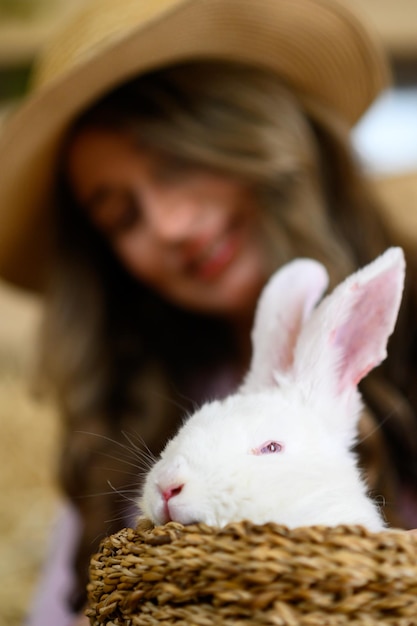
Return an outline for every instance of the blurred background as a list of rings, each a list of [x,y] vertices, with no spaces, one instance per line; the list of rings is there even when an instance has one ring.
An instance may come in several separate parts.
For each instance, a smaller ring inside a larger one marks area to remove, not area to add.
[[[24,293],[0,281],[0,570],[0,626],[21,626],[32,596],[35,583],[45,557],[47,542],[61,505],[59,491],[53,479],[54,469],[58,459],[60,431],[58,419],[51,399],[39,398],[33,392],[30,381],[35,364],[36,335],[41,317],[42,304],[35,295]],[[352,132],[352,140],[367,170],[375,177],[401,177],[417,182],[417,0],[349,0],[374,26],[382,38],[391,58],[394,72],[394,86],[377,101]],[[0,0],[0,128],[27,89],[33,59],[49,32],[84,0]]]
[[[0,626],[19,626],[23,623],[47,549],[48,537],[59,514],[60,498],[58,489],[53,479],[59,451],[59,424],[52,400],[36,397],[31,382],[35,361],[36,335],[41,316],[41,302],[35,297],[0,282]],[[80,4],[81,0],[0,0],[0,132],[5,120],[27,89],[32,61],[50,31],[55,28],[57,23]]]

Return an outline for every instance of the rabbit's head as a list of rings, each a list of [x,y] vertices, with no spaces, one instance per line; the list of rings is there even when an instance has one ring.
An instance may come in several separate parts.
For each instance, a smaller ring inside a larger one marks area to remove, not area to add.
[[[404,258],[400,248],[392,248],[372,263],[348,278],[314,308],[327,286],[327,274],[323,266],[313,260],[294,260],[275,273],[262,293],[257,310],[253,332],[253,355],[250,370],[238,392],[221,401],[207,403],[187,420],[178,433],[168,444],[146,479],[140,505],[142,512],[158,524],[173,520],[185,524],[200,522],[221,526],[229,522],[247,519],[255,523],[277,522],[290,527],[313,524],[358,523],[375,530],[384,526],[376,507],[367,495],[352,449],[357,433],[357,424],[362,406],[357,384],[373,368],[385,358],[387,341],[394,327],[400,303],[404,277]]]

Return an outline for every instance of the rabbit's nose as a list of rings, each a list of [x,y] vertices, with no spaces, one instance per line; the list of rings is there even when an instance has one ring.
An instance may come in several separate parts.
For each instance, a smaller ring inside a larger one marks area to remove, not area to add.
[[[181,485],[177,485],[169,487],[165,489],[161,490],[161,494],[165,502],[167,502],[172,498],[179,494],[182,490],[184,485],[180,484]]]

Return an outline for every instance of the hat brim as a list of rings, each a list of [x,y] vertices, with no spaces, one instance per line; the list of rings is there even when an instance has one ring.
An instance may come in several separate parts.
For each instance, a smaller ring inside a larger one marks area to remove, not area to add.
[[[140,73],[177,62],[202,59],[222,59],[258,64],[272,69],[303,98],[312,99],[340,114],[351,126],[355,123],[389,81],[390,75],[383,49],[368,27],[343,5],[331,0],[190,0],[152,0],[148,2],[134,0],[102,0],[95,2],[94,43],[91,48],[79,46],[78,54],[59,57],[59,51],[77,49],[74,34],[79,38],[86,33],[75,22],[59,33],[44,55],[34,92],[11,118],[0,135],[0,276],[29,289],[41,289],[50,261],[50,229],[49,200],[55,161],[61,138],[69,124],[82,110],[108,90]],[[118,21],[108,18],[100,33],[100,5],[102,15],[117,5]]]

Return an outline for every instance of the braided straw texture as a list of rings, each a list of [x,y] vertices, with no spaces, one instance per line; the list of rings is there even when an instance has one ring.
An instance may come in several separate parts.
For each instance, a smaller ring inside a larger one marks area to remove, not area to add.
[[[384,624],[396,626],[417,625],[417,536],[400,530],[371,533],[357,526],[309,527],[292,530],[273,524],[258,526],[248,522],[235,523],[219,530],[202,524],[185,527],[176,523],[154,528],[149,522],[141,520],[136,530],[125,529],[103,541],[100,552],[91,560],[88,615],[93,626],[140,626],[162,624],[209,626],[214,625],[337,626],[345,624],[367,626]]]

